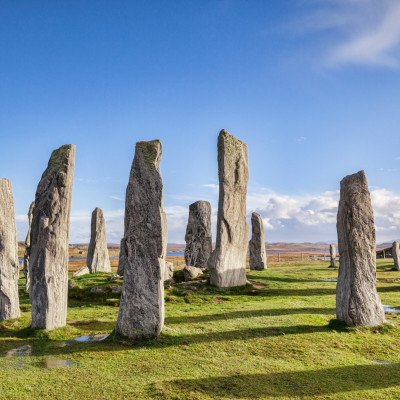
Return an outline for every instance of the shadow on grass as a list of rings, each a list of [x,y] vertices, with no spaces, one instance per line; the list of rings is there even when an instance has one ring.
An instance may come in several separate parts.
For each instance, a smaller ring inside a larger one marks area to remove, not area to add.
[[[212,398],[247,399],[272,398],[285,396],[307,396],[330,395],[348,392],[384,389],[399,386],[398,378],[400,371],[400,363],[388,365],[359,365],[304,371],[293,371],[264,374],[241,374],[229,376],[203,378],[197,379],[180,379],[154,384],[149,387],[149,392],[161,394],[167,398],[201,398],[205,396]]]
[[[118,337],[112,335],[107,339],[101,342],[81,343],[75,342],[72,338],[67,340],[36,339],[26,338],[26,341],[13,339],[13,340],[0,341],[0,353],[4,356],[5,352],[15,350],[16,343],[20,347],[28,344],[32,347],[31,351],[32,355],[63,355],[72,354],[77,352],[114,351],[138,348],[165,348],[175,346],[186,346],[204,343],[241,340],[299,334],[309,334],[321,332],[329,332],[332,330],[327,326],[300,325],[296,326],[284,326],[268,327],[196,334],[175,336],[163,333],[160,338],[154,339],[135,341]],[[23,337],[23,333],[29,331],[29,327],[20,331],[10,332],[10,338]]]
[[[165,323],[168,324],[192,323],[205,322],[209,322],[221,320],[258,317],[269,316],[289,315],[294,314],[322,314],[327,315],[335,313],[335,309],[323,308],[295,308],[293,309],[273,309],[251,310],[238,311],[215,314],[192,316],[170,317],[165,317]]]

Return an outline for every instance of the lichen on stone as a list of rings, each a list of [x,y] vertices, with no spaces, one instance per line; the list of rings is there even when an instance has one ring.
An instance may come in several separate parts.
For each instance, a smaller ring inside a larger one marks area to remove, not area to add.
[[[49,161],[48,168],[50,168],[50,172],[63,173],[66,171],[71,150],[73,145],[71,144],[67,144],[69,145],[64,145],[57,149],[52,152],[51,156]]]
[[[155,166],[155,162],[157,158],[159,145],[161,145],[161,141],[158,139],[154,139],[156,140],[148,141],[141,141],[136,143],[136,145],[135,152],[139,150],[143,153],[146,162],[150,168],[154,168]]]

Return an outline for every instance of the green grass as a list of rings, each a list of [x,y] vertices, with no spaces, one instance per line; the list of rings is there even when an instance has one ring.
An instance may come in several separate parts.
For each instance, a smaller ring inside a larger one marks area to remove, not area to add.
[[[229,289],[212,288],[204,281],[192,283],[177,283],[165,291],[166,307],[165,325],[161,337],[156,340],[135,343],[111,337],[104,342],[82,343],[68,341],[74,337],[91,333],[110,333],[114,328],[118,310],[119,295],[111,292],[112,287],[120,285],[121,281],[108,281],[109,274],[96,274],[73,279],[77,287],[70,292],[67,327],[50,332],[30,330],[30,302],[20,280],[22,316],[19,320],[0,322],[0,354],[24,346],[29,346],[30,357],[0,357],[0,399],[276,399],[400,399],[400,314],[387,314],[388,325],[376,328],[347,328],[335,320],[335,282],[321,282],[317,279],[336,278],[338,270],[327,268],[328,262],[291,262],[272,264],[267,271],[248,272],[248,279],[261,285]],[[384,304],[400,308],[400,272],[391,271],[391,260],[378,260],[378,291]],[[77,364],[69,367],[46,369],[44,365],[48,359],[65,359]],[[103,286],[105,293],[90,293],[91,286]]]

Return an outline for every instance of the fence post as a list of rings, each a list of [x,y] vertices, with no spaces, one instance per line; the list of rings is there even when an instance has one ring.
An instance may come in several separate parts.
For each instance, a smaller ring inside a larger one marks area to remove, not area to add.
[[[280,253],[278,253],[278,262],[280,262]]]

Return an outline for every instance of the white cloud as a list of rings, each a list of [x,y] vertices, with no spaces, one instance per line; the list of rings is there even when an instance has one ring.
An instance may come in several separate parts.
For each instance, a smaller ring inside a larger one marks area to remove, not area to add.
[[[125,201],[122,197],[116,196],[111,195],[110,198],[116,200],[121,201]]]
[[[315,39],[314,44],[318,46],[316,41],[322,39],[319,50],[323,55],[323,64],[328,67],[334,67],[354,64],[358,65],[379,66],[394,68],[400,66],[400,2],[396,0],[329,0],[325,1],[311,1],[305,2],[305,14],[289,25],[290,29],[296,34],[304,35],[313,34]]]

